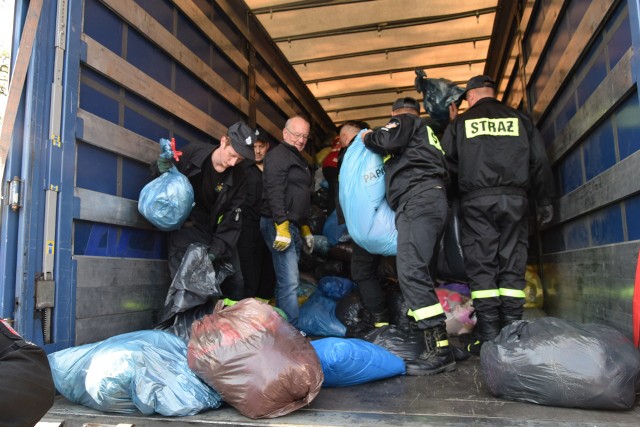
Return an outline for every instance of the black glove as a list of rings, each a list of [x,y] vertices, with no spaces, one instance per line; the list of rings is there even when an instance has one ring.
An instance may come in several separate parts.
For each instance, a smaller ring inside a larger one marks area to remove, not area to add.
[[[168,171],[173,165],[173,163],[170,159],[162,158],[164,157],[159,157],[157,161],[157,166],[160,173],[164,173]]]
[[[544,206],[538,206],[537,209],[537,221],[540,226],[543,226],[551,222],[551,221],[553,217],[553,206],[551,205],[546,205]]]

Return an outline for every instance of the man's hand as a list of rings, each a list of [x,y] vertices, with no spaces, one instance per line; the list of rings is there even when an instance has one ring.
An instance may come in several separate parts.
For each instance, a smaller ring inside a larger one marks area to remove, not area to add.
[[[272,247],[278,251],[282,251],[286,250],[289,246],[291,242],[291,237],[289,229],[289,222],[290,221],[286,220],[279,224],[275,223],[276,231],[276,236]]]
[[[538,206],[537,209],[537,221],[540,226],[543,226],[551,222],[551,221],[553,217],[553,206],[551,205],[546,205],[544,206]]]
[[[163,158],[164,157],[159,157],[157,161],[157,166],[160,173],[164,173],[168,171],[173,166],[173,162],[169,159]]]
[[[449,103],[449,117],[450,121],[453,121],[457,116],[459,111],[457,106],[455,103],[451,103],[450,105]]]
[[[306,254],[310,254],[313,252],[314,246],[314,237],[308,225],[303,225],[301,228],[301,233],[304,240],[304,244],[303,249]]]

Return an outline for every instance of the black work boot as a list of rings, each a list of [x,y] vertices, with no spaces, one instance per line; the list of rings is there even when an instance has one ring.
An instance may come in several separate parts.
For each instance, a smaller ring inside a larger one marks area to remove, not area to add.
[[[474,343],[467,345],[466,350],[473,355],[479,356],[482,344],[495,338],[499,333],[501,329],[500,320],[498,313],[483,313],[476,312],[477,318],[475,333],[477,338]]]
[[[501,313],[500,320],[500,327],[501,329],[517,321],[522,320],[522,314],[518,315],[519,314],[507,314]]]
[[[389,318],[390,320],[389,312],[386,308],[384,310],[372,313],[372,320],[375,328],[376,327],[377,328],[390,325],[389,324]]]
[[[449,372],[455,370],[455,360],[448,343],[448,338],[445,325],[442,325],[424,330],[425,350],[419,355],[417,359],[406,361],[406,371],[407,375],[411,375],[420,376],[437,374],[443,372]]]

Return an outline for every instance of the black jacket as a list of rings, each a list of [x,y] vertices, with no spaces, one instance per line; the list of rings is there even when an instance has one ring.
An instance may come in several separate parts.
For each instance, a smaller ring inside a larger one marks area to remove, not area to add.
[[[194,194],[196,203],[183,227],[188,226],[194,226],[211,236],[209,252],[213,253],[217,258],[230,257],[238,239],[241,229],[241,210],[244,200],[246,189],[245,169],[241,164],[227,169],[226,171],[219,175],[220,181],[216,183],[212,182],[202,182],[205,176],[202,172],[206,161],[210,162],[211,154],[219,146],[194,142],[183,147],[180,161],[175,164],[179,171],[189,178],[194,188],[194,192],[198,192],[197,188],[201,189],[199,194]],[[204,197],[202,193],[206,191],[215,191],[217,195],[215,203],[212,207],[206,207],[202,201]]]
[[[457,117],[446,129],[442,142],[450,172],[457,181],[458,191],[462,197],[488,193],[495,190],[495,194],[507,194],[514,188],[526,192],[531,184],[534,190],[534,195],[540,206],[549,205],[554,195],[553,177],[541,135],[528,115],[505,105],[493,98],[489,97],[480,100],[472,107]]]
[[[387,124],[366,135],[363,141],[366,147],[384,156],[389,156],[385,161],[386,198],[391,208],[395,210],[403,200],[416,192],[439,186],[444,186],[449,181],[445,163],[444,153],[436,136],[428,126],[427,121],[417,116],[406,114],[401,114],[391,118]]]
[[[260,216],[260,210],[262,202],[263,184],[263,173],[255,163],[251,162],[243,162],[247,182],[246,186],[245,201],[243,207],[243,225],[252,227],[259,228]]]
[[[299,226],[307,225],[311,207],[311,173],[307,162],[294,146],[282,142],[268,152],[264,160],[263,183],[263,200],[261,210],[261,216],[273,218],[277,224],[287,220]]]

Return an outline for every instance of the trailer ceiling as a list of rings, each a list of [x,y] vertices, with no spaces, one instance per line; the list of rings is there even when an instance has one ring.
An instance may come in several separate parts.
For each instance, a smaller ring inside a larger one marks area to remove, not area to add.
[[[462,1],[440,0],[326,0],[322,1],[244,0],[248,6],[336,125],[349,120],[365,120],[372,126],[384,124],[390,113],[390,106],[399,96],[410,96],[423,99],[414,87],[415,69],[423,69],[429,78],[447,78],[462,86],[472,76],[485,73],[499,0],[468,0]]]

